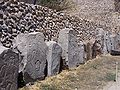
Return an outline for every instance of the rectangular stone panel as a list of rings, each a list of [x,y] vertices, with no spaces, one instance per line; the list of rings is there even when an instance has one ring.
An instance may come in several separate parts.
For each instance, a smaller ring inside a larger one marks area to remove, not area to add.
[[[64,28],[66,29],[61,30],[59,33],[58,43],[60,44],[63,50],[62,57],[65,61],[65,63],[69,68],[76,67],[79,63],[79,53],[77,41],[76,36],[74,30],[73,30],[69,28]]]
[[[34,33],[24,34],[19,34],[16,39],[15,42],[14,48],[16,47],[21,54],[22,57],[23,55],[23,58],[19,66],[19,72],[23,72],[24,79],[26,83],[32,82],[38,79],[40,80],[45,78],[43,77],[47,76],[45,75],[46,63],[47,56],[46,54],[47,50],[47,46],[44,41],[44,35],[42,33],[36,32],[32,32]]]
[[[18,86],[17,88],[17,84],[18,72],[19,68],[19,55],[12,50],[4,47],[1,45],[0,46],[0,90],[17,90]]]
[[[53,41],[48,41],[50,42],[46,42],[47,46],[48,46],[47,59],[48,64],[47,71],[48,71],[47,75],[50,76],[58,74],[60,71],[60,64],[62,52],[62,50],[61,46],[57,43]]]

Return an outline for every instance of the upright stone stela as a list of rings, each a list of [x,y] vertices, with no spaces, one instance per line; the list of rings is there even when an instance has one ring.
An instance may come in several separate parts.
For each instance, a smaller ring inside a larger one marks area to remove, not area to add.
[[[79,63],[79,53],[77,41],[74,30],[67,28],[64,29],[59,32],[58,44],[59,43],[60,44],[63,50],[62,57],[65,61],[65,66],[66,64],[69,68],[76,67],[78,64],[79,66],[80,61]]]
[[[78,51],[79,49],[79,60],[80,64],[85,63],[85,56],[84,43],[81,41],[80,40]]]
[[[24,79],[26,83],[32,82],[38,79],[44,79],[45,75],[46,63],[47,54],[46,56],[47,48],[47,46],[44,41],[44,35],[42,33],[38,32],[34,32],[32,33],[26,34],[22,34],[18,35],[15,42],[15,46],[13,47],[16,47],[23,57],[22,62],[20,64],[19,68],[19,72],[23,72]]]
[[[4,47],[1,45],[0,46],[0,90],[17,90],[17,81],[19,66],[19,55],[12,50]]]
[[[58,74],[60,71],[60,64],[62,52],[62,50],[61,46],[57,43],[53,41],[48,41],[50,42],[46,42],[47,46],[48,46],[47,59],[48,64],[47,71],[48,71],[47,75],[50,76]]]

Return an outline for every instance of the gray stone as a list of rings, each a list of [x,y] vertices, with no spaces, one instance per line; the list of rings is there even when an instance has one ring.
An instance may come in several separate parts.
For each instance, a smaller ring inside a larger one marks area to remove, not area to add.
[[[120,33],[118,33],[115,38],[115,48],[116,50],[120,50]]]
[[[4,47],[1,45],[0,46],[0,90],[17,90],[17,81],[19,66],[19,55],[12,50]]]
[[[48,67],[47,68],[48,72],[47,75],[50,76],[58,74],[60,71],[60,64],[62,52],[62,49],[60,45],[53,41],[46,42],[47,45],[49,50],[48,49],[47,57]]]
[[[85,49],[86,53],[86,60],[88,60],[92,59],[92,55],[93,51],[92,48],[93,44],[91,42],[87,42],[85,43],[86,47],[86,51]]]
[[[58,42],[61,46],[63,51],[62,56],[62,57],[65,61],[65,65],[68,65],[69,68],[76,67],[79,63],[79,53],[77,41],[74,30],[68,28],[64,28],[66,29],[61,30],[59,34]]]
[[[115,39],[116,35],[110,35],[110,39],[111,45],[110,44],[111,50],[115,50]]]
[[[103,44],[102,52],[104,55],[108,54],[111,50],[111,46],[110,48],[111,45],[110,36],[108,32],[104,31]]]
[[[23,58],[20,64],[19,68],[19,72],[23,72],[24,78],[26,83],[34,81],[38,79],[44,79],[45,75],[46,62],[47,55],[46,54],[47,50],[47,46],[44,41],[44,36],[43,34],[38,32],[33,32],[35,33],[23,34],[19,34],[16,39],[15,41],[14,48],[16,47],[21,54],[21,55]]]
[[[80,40],[78,51],[79,49],[79,63],[82,63],[80,64],[85,63],[85,56],[84,43],[81,41]]]
[[[93,52],[92,56],[94,59],[97,55],[101,55],[103,52],[103,50],[106,50],[106,44],[104,42],[104,30],[101,28],[96,28],[95,32],[96,30],[96,39],[92,47]],[[105,47],[104,48],[104,46],[105,46]]]

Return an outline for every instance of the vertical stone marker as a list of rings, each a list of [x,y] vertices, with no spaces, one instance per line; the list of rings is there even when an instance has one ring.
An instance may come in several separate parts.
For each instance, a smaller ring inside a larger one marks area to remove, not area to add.
[[[93,59],[92,58],[92,51],[93,53],[92,48],[92,43],[89,41],[88,41],[84,44],[86,44],[86,61]]]
[[[85,63],[85,56],[84,43],[81,41],[80,40],[79,46],[78,50],[79,48],[79,62],[80,64]]]
[[[44,35],[42,33],[38,32],[34,32],[32,33],[26,34],[22,34],[18,35],[15,42],[15,46],[13,47],[16,47],[23,57],[22,62],[20,64],[19,68],[19,72],[23,72],[24,79],[26,83],[36,81],[34,80],[41,79],[39,80],[44,79],[45,75],[46,62],[47,56],[46,54],[47,50],[47,46],[44,41]]]
[[[115,38],[115,48],[116,50],[120,50],[120,33],[118,33]]]
[[[92,57],[95,58],[96,58],[97,55],[101,55],[103,53],[103,49],[106,50],[106,46],[105,47],[104,49],[104,45],[105,45],[107,44],[104,44],[104,30],[101,28],[96,28],[95,32],[96,30],[96,38],[94,43],[93,44],[92,51],[93,49]]]
[[[19,55],[11,50],[11,49],[6,48],[1,45],[0,46],[0,90],[17,90],[17,81],[19,66]]]
[[[110,35],[111,48],[111,50],[115,50],[115,44],[116,42],[115,41],[116,35]]]
[[[73,30],[69,28],[66,28],[62,30],[59,32],[59,35],[58,42],[61,46],[63,51],[62,56],[62,57],[65,61],[65,66],[66,64],[69,68],[76,67],[79,63],[79,53],[77,41],[74,30]]]
[[[53,41],[48,41],[50,42],[46,42],[47,46],[48,46],[47,59],[48,65],[47,69],[48,71],[47,75],[50,76],[58,74],[60,71],[60,62],[62,53],[62,49],[59,44]]]

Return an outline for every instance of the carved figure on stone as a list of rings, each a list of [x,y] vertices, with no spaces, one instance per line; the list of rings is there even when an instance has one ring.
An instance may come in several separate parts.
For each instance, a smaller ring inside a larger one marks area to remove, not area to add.
[[[0,90],[17,90],[18,86],[17,88],[17,81],[19,66],[19,55],[12,50],[4,47],[1,45],[0,46]]]
[[[21,34],[17,36],[14,47],[16,47],[19,51],[23,57],[21,62],[19,66],[19,72],[23,72],[24,79],[26,83],[32,82],[38,79],[44,79],[45,75],[46,63],[47,56],[46,54],[47,50],[47,46],[44,41],[44,35],[42,33],[38,32],[32,32],[34,33],[25,34]]]

